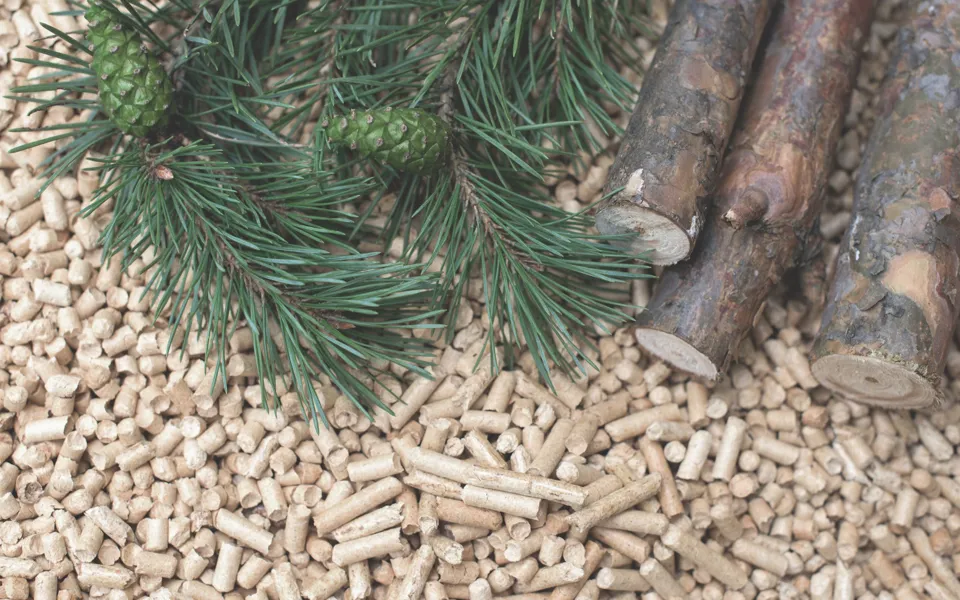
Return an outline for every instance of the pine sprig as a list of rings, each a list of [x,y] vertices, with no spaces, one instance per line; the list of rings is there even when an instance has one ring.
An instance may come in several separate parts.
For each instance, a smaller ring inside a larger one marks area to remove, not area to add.
[[[123,135],[99,108],[88,46],[82,35],[45,28],[60,41],[54,48],[38,46],[31,63],[51,71],[15,91],[18,100],[34,103],[37,111],[68,105],[84,118],[38,130],[39,140],[21,147],[57,142],[44,173],[51,179],[74,170],[95,151],[101,154],[102,187],[84,212],[114,210],[103,236],[105,256],[147,263],[148,288],[158,315],[180,330],[203,333],[209,363],[222,375],[231,333],[241,326],[253,331],[253,352],[266,398],[278,378],[285,378],[299,394],[308,418],[325,421],[318,385],[331,382],[364,410],[383,405],[374,390],[377,369],[391,363],[422,372],[429,350],[408,330],[437,319],[452,336],[452,323],[471,276],[481,276],[490,322],[489,345],[503,345],[508,361],[525,345],[546,380],[551,366],[582,367],[588,342],[582,328],[624,322],[623,305],[602,291],[645,275],[634,260],[591,232],[586,214],[567,214],[552,202],[544,176],[561,173],[576,150],[600,148],[595,130],[608,137],[618,130],[608,109],[631,105],[635,88],[620,72],[636,66],[632,37],[642,34],[642,0],[623,0],[614,7],[598,0],[365,0],[358,2],[324,0],[309,10],[300,0],[173,0],[160,6],[143,0],[95,0],[117,20],[141,36],[167,67],[176,92],[168,124],[139,139]],[[430,176],[416,176],[369,164],[347,149],[330,148],[318,120],[348,111],[385,107],[416,108],[439,115],[452,126],[452,167]],[[403,257],[396,264],[357,250],[373,232],[387,243],[403,238]],[[438,275],[423,265],[441,262]],[[380,204],[388,197],[395,199],[389,211]]]
[[[155,295],[154,308],[177,329],[201,331],[207,343],[207,359],[214,359],[217,370],[224,370],[226,342],[241,322],[253,330],[253,351],[263,384],[289,374],[312,419],[324,419],[323,407],[312,383],[320,373],[337,382],[341,392],[365,409],[383,404],[369,388],[369,361],[392,362],[417,371],[425,366],[425,348],[415,339],[402,336],[394,330],[412,327],[424,316],[418,308],[430,288],[428,278],[409,276],[415,267],[398,263],[384,264],[341,243],[339,253],[295,238],[335,237],[337,226],[323,230],[323,221],[334,223],[342,218],[337,211],[315,212],[297,224],[316,223],[316,231],[274,232],[268,225],[273,218],[255,198],[277,193],[278,202],[307,205],[317,188],[290,186],[292,164],[284,164],[279,169],[287,174],[281,191],[271,180],[242,171],[268,171],[269,165],[231,165],[214,145],[193,143],[170,151],[161,146],[126,151],[104,161],[105,180],[87,211],[92,212],[113,201],[114,217],[103,234],[104,252],[121,257],[125,268],[140,258],[148,264],[148,293]]]
[[[331,23],[327,12],[321,9],[307,15],[325,24],[305,29],[344,32],[314,49],[331,53],[341,75],[325,81],[336,97],[318,87],[315,97],[334,111],[348,98],[362,106],[417,105],[445,116],[454,125],[456,156],[452,170],[426,181],[385,175],[385,186],[396,193],[396,202],[383,233],[389,241],[400,235],[406,242],[405,257],[431,263],[441,256],[443,267],[434,302],[445,310],[447,326],[452,326],[468,277],[478,273],[484,280],[486,307],[492,323],[488,344],[505,344],[507,361],[525,344],[542,376],[549,381],[550,366],[582,368],[588,339],[582,334],[584,326],[608,326],[625,321],[624,306],[603,290],[647,274],[609,242],[590,233],[590,221],[585,214],[571,215],[559,209],[542,187],[543,173],[562,172],[566,156],[552,148],[599,148],[591,124],[608,136],[619,131],[607,108],[632,104],[635,88],[617,69],[628,64],[632,43],[626,32],[641,33],[618,14],[638,13],[636,7],[613,13],[594,2],[504,2],[426,0],[415,4],[420,12],[416,28],[402,27],[408,3],[381,2],[347,14],[343,21]],[[391,58],[375,68],[354,59],[359,56]],[[365,36],[361,43],[354,38],[353,18],[362,22]],[[403,98],[394,97],[405,88],[416,91]],[[628,50],[609,50],[615,35],[617,45]],[[389,86],[392,97],[379,92]]]

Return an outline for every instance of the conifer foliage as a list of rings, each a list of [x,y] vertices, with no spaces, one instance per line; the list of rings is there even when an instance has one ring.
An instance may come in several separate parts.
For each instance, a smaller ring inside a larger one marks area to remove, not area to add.
[[[76,7],[76,16],[87,11],[90,32],[65,32],[43,25],[73,52],[37,45],[35,64],[50,67],[46,76],[14,91],[43,109],[64,104],[83,111],[84,119],[44,129],[44,138],[19,149],[56,142],[44,175],[51,179],[90,165],[101,173],[101,187],[82,215],[101,218],[105,258],[146,265],[155,313],[186,333],[204,338],[210,363],[223,376],[230,339],[238,328],[249,328],[266,399],[278,377],[299,393],[307,417],[325,422],[321,385],[333,385],[365,411],[382,404],[377,380],[389,376],[391,363],[420,372],[431,363],[430,338],[448,337],[471,280],[479,281],[490,327],[485,341],[503,351],[489,354],[497,369],[527,348],[545,380],[551,367],[584,368],[587,328],[623,323],[625,306],[605,289],[646,275],[638,261],[591,231],[589,215],[565,213],[552,199],[544,177],[563,173],[579,151],[601,151],[593,131],[615,134],[614,108],[630,109],[636,89],[621,73],[639,63],[633,39],[645,34],[642,0],[311,0],[174,0],[160,4],[134,0],[96,0]],[[396,261],[370,249],[398,246]]]

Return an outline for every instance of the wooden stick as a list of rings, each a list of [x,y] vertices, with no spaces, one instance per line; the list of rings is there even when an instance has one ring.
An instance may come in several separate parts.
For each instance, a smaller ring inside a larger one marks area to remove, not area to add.
[[[646,73],[636,109],[631,118],[605,188],[605,195],[620,189],[597,209],[597,227],[603,234],[633,234],[628,246],[632,252],[649,251],[649,260],[660,265],[674,264],[690,255],[702,226],[705,201],[713,191],[719,167],[742,100],[743,88],[769,14],[770,1],[759,0],[731,3],[718,0],[683,0],[675,4],[655,58]]]
[[[860,46],[867,37],[875,0],[789,0],[783,9],[754,86],[716,191],[716,214],[709,218],[692,259],[665,271],[646,310],[640,315],[636,335],[640,345],[678,368],[712,381],[727,368],[750,329],[765,299],[787,270],[818,248],[811,232],[819,212],[857,70]]]
[[[819,335],[814,346],[813,374],[824,386],[853,400],[894,409],[920,408],[940,401],[939,384],[960,307],[952,292],[960,285],[960,215],[952,208],[960,182],[960,163],[955,156],[960,143],[960,106],[947,100],[948,91],[960,88],[960,63],[952,57],[960,45],[960,5],[950,0],[932,0],[913,13],[892,68],[879,96],[879,117],[867,145],[855,191],[852,223],[843,240]],[[943,82],[930,88],[930,81]],[[942,40],[930,45],[929,39]]]

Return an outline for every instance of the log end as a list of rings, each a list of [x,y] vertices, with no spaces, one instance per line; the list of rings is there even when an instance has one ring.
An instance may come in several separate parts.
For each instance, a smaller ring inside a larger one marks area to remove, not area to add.
[[[812,371],[817,380],[825,387],[847,398],[861,403],[888,409],[913,409],[926,407],[941,401],[941,396],[933,383],[914,372],[900,365],[877,358],[871,357],[831,354],[816,360],[812,366]]]
[[[597,213],[596,220],[597,229],[604,235],[629,235],[629,238],[619,243],[632,253],[646,253],[648,261],[656,265],[672,265],[686,258],[692,250],[691,238],[689,234],[667,217],[650,209],[634,205],[608,207]]]
[[[716,380],[719,374],[717,365],[703,353],[681,338],[675,335],[651,328],[639,327],[635,333],[637,341],[643,349],[678,369],[711,381]]]

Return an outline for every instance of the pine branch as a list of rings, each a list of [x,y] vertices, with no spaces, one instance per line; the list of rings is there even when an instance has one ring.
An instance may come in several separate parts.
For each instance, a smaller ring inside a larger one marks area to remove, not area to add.
[[[326,375],[364,409],[383,405],[364,380],[374,377],[367,364],[370,358],[391,362],[422,372],[426,350],[417,340],[394,333],[394,328],[410,327],[424,317],[418,306],[430,291],[428,277],[408,277],[414,266],[380,263],[341,244],[341,255],[278,235],[261,226],[272,218],[251,199],[251,194],[264,195],[273,182],[252,183],[242,168],[228,163],[213,145],[195,143],[172,150],[157,147],[129,150],[103,163],[108,177],[87,211],[95,211],[112,199],[115,214],[103,236],[105,253],[122,257],[124,267],[144,258],[149,274],[148,292],[155,295],[154,308],[175,327],[204,332],[208,356],[223,371],[226,354],[221,352],[234,329],[242,323],[255,331],[253,352],[264,384],[289,373],[311,419],[325,420],[321,401],[312,387],[318,373]],[[304,203],[309,190],[296,190],[288,195]],[[322,218],[302,219],[302,226],[312,222],[323,228]],[[285,361],[289,370],[277,368]]]
[[[222,376],[229,337],[237,327],[251,328],[256,362],[266,398],[279,378],[289,380],[312,420],[326,419],[315,386],[328,380],[365,410],[381,402],[372,390],[378,367],[392,363],[421,372],[428,350],[407,331],[443,314],[448,335],[470,277],[481,276],[491,324],[488,343],[505,346],[507,361],[526,345],[545,380],[552,365],[582,367],[588,342],[582,327],[623,322],[622,305],[602,291],[646,274],[606,240],[593,234],[586,214],[567,214],[556,206],[543,184],[543,173],[562,173],[564,160],[581,148],[599,148],[594,131],[609,135],[617,130],[608,108],[631,104],[635,89],[619,71],[635,63],[629,39],[642,32],[640,0],[622,0],[617,7],[595,0],[408,0],[323,1],[311,10],[292,0],[203,0],[198,7],[185,0],[156,5],[140,0],[105,0],[111,16],[140,34],[170,68],[176,93],[167,126],[139,139],[123,135],[93,100],[97,87],[85,39],[47,27],[73,54],[40,47],[33,63],[56,71],[16,91],[18,98],[45,109],[63,105],[85,112],[86,120],[44,128],[41,143],[58,142],[45,171],[52,178],[72,170],[92,151],[104,153],[102,187],[86,211],[114,209],[104,236],[105,256],[146,262],[155,310],[175,328],[203,333],[210,363]],[[453,126],[452,167],[429,177],[414,176],[368,162],[346,149],[331,149],[316,121],[351,110],[391,106],[441,113]],[[401,262],[391,263],[355,249],[372,232],[406,241]],[[396,202],[385,221],[377,204],[391,194]],[[439,262],[443,265],[435,276],[424,265]]]
[[[113,216],[103,235],[104,257],[117,256],[126,267],[141,258],[149,265],[148,287],[156,313],[184,332],[199,331],[207,341],[207,357],[224,386],[228,339],[238,326],[253,330],[253,353],[267,399],[279,378],[289,381],[301,398],[308,419],[326,422],[321,400],[314,388],[328,379],[364,410],[383,404],[371,389],[378,365],[397,364],[421,373],[430,355],[422,341],[402,334],[431,316],[425,304],[432,290],[429,276],[414,274],[419,266],[380,262],[376,255],[359,253],[346,238],[356,218],[338,207],[374,191],[376,182],[367,176],[341,177],[331,170],[315,170],[312,149],[288,139],[269,113],[295,110],[295,93],[268,84],[259,71],[282,38],[285,6],[269,1],[242,7],[233,1],[222,4],[216,18],[194,20],[168,41],[156,41],[159,49],[177,53],[178,111],[167,130],[142,141],[124,136],[96,109],[86,121],[44,130],[43,144],[72,137],[52,158],[48,172],[53,178],[76,167],[91,150],[107,150],[100,189],[85,214],[112,207]],[[96,94],[96,83],[86,61],[37,49],[59,72],[15,91],[21,101],[35,101],[42,109],[63,104],[79,110],[98,105],[78,99]],[[137,3],[108,7],[124,15],[124,24],[143,32],[159,22],[170,23],[192,15],[176,3],[161,13]],[[86,53],[86,42],[60,31],[56,33],[81,55]]]
[[[592,3],[581,6],[563,2],[555,11],[568,17],[554,22],[554,36],[529,34],[541,21],[525,2],[510,3],[498,13],[496,3],[483,2],[429,3],[438,10],[417,22],[424,33],[407,51],[437,58],[425,71],[422,65],[408,64],[408,71],[392,72],[397,83],[424,81],[413,101],[427,103],[455,125],[457,147],[449,173],[421,183],[403,177],[386,179],[398,198],[385,232],[387,240],[401,234],[406,242],[406,256],[430,263],[439,258],[444,262],[435,302],[446,309],[448,326],[453,322],[467,279],[477,270],[485,283],[486,306],[492,321],[488,344],[506,343],[508,361],[526,344],[542,376],[549,381],[549,366],[582,367],[587,340],[582,333],[584,325],[606,326],[625,321],[624,306],[602,293],[605,285],[613,287],[646,274],[607,241],[590,234],[586,215],[566,215],[540,190],[542,172],[562,169],[543,142],[575,148],[595,143],[584,119],[602,111],[604,118],[593,120],[613,133],[615,127],[602,104],[616,101],[625,105],[632,99],[633,87],[605,62],[599,34],[583,24],[592,19]],[[554,86],[561,90],[558,101],[538,91]],[[356,82],[354,97],[363,98],[364,82]],[[397,43],[384,31],[383,46]],[[378,10],[389,11],[388,5],[380,4]],[[563,120],[549,121],[550,114]]]

